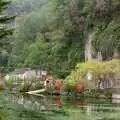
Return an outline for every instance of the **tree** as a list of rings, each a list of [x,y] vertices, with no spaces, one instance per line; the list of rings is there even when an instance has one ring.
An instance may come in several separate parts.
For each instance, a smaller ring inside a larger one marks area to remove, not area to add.
[[[14,21],[15,16],[10,16],[6,15],[6,12],[5,11],[10,3],[11,2],[5,2],[7,1],[0,0],[0,39],[1,37],[0,42],[0,49],[1,47],[0,52],[0,72],[4,72],[4,68],[7,66],[8,60],[8,54],[7,49],[11,48],[10,47],[10,43],[11,41],[9,37],[8,36],[12,35],[13,31],[13,28],[10,28],[10,24],[12,21],[13,19]]]
[[[93,0],[93,9],[95,16],[100,17],[107,17],[111,15],[112,9],[112,0]]]
[[[13,20],[15,16],[10,17],[5,15],[4,16],[4,11],[7,7],[8,4],[10,4],[10,2],[6,2],[2,0],[0,0],[0,39],[1,37],[0,41],[0,45],[1,47],[4,46],[5,42],[6,43],[3,38],[4,38],[12,34],[13,33],[13,29],[12,28],[8,28],[7,25],[7,24]]]

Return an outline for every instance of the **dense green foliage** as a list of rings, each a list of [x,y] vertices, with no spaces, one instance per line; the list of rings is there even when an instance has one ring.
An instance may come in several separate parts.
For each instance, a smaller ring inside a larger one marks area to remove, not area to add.
[[[9,25],[8,27],[8,23],[10,23],[15,18],[14,16],[10,16],[5,14],[5,11],[10,3],[11,2],[6,1],[6,3],[4,0],[0,0],[0,71],[4,71],[4,68],[7,64],[8,58],[8,53],[7,51],[10,47],[9,48],[10,44],[10,36],[13,32],[13,27],[12,29]]]
[[[10,67],[27,67],[44,69],[58,76],[59,77],[64,77],[67,75],[77,62],[79,62],[84,59],[83,54],[84,46],[82,46],[83,44],[83,32],[79,33],[78,31],[77,33],[77,28],[74,28],[71,23],[66,14],[68,14],[68,8],[66,8],[66,6],[61,7],[63,8],[59,8],[61,5],[61,3],[57,4],[57,1],[53,1],[42,7],[41,11],[32,12],[27,15],[25,13],[24,18],[22,17],[18,18],[20,21],[15,33],[15,42],[14,42],[12,55],[10,57]],[[68,3],[63,3],[66,4]]]
[[[41,1],[37,1],[30,0],[30,2],[27,0],[22,0],[15,1],[17,0],[12,0],[13,4],[9,7],[9,11],[15,11],[13,15],[20,14],[16,19],[15,23],[16,27],[16,30],[12,39],[11,45],[8,51],[12,51],[9,55],[5,52],[2,53],[6,56],[4,58],[6,61],[8,69],[12,69],[16,68],[23,67],[37,68],[46,70],[56,76],[61,78],[65,78],[68,75],[78,62],[84,61],[84,54],[87,38],[90,33],[95,33],[93,37],[92,44],[94,48],[95,54],[94,56],[96,56],[98,52],[101,52],[104,60],[112,58],[115,51],[119,51],[120,47],[120,39],[119,35],[120,31],[119,23],[120,9],[119,11],[120,1],[118,0],[110,0],[106,1],[104,0],[100,1],[94,0],[60,0],[62,1],[57,0],[53,0],[47,1],[48,0]],[[11,12],[9,14],[13,13]]]
[[[98,29],[96,31],[95,38],[94,36],[93,46],[95,47],[96,51],[101,51],[103,55],[103,57],[112,57],[113,54],[115,50],[118,51],[120,51],[120,23],[119,25],[120,20],[119,15],[116,19],[116,17],[109,23],[108,24],[105,28],[102,28],[102,30]],[[101,26],[105,26],[106,23],[102,23],[103,25]]]
[[[3,40],[2,42],[2,38],[4,38],[12,33],[12,30],[6,27],[5,24],[9,22],[10,22],[10,20],[14,19],[10,17],[7,16],[3,14],[5,13],[3,13],[6,7],[9,3],[10,2],[5,2],[2,0],[0,0],[0,38],[1,38],[0,42],[0,46],[4,45],[3,41],[4,42]]]

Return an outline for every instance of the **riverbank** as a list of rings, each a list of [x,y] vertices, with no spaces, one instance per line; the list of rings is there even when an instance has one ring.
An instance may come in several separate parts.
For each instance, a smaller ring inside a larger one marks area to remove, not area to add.
[[[76,92],[74,91],[68,93],[67,91],[64,91],[64,89],[59,90],[55,90],[55,86],[51,86],[44,88],[43,83],[41,83],[41,82],[37,80],[37,82],[34,78],[34,82],[33,82],[32,78],[31,80],[25,80],[27,81],[23,84],[16,84],[15,86],[13,82],[12,84],[9,80],[10,84],[7,83],[9,82],[6,82],[2,85],[4,85],[4,89],[9,92],[17,93],[21,93],[25,94],[23,93],[31,94],[37,96],[52,95],[57,95],[70,97],[85,98],[97,98],[108,99],[112,99],[112,92],[108,90],[104,89],[106,90],[96,90],[98,89],[94,90],[96,89],[90,91],[87,89],[86,89],[82,92],[81,93],[77,93],[77,90]],[[35,84],[36,82],[36,86]],[[37,90],[37,94],[36,92]],[[3,86],[2,87],[3,89]]]
[[[89,62],[79,63],[76,67],[66,79],[60,79],[56,78],[49,74],[49,75],[42,76],[39,78],[36,77],[32,78],[22,79],[18,79],[12,80],[14,79],[4,80],[5,87],[6,87],[8,91],[13,91],[26,93],[26,92],[34,94],[42,94],[61,95],[65,94],[67,96],[81,96],[99,98],[105,98],[109,99],[113,97],[118,99],[119,91],[120,83],[120,60],[114,59],[115,60],[105,61],[93,61]],[[118,94],[118,95],[114,95],[117,94]]]

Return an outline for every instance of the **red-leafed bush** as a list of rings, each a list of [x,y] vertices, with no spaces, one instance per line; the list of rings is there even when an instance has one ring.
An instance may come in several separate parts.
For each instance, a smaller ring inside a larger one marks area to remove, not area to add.
[[[62,89],[63,85],[62,81],[58,80],[55,82],[55,90],[60,91]]]
[[[76,83],[74,87],[75,92],[79,93],[83,93],[85,88],[84,89],[84,84],[80,83]]]

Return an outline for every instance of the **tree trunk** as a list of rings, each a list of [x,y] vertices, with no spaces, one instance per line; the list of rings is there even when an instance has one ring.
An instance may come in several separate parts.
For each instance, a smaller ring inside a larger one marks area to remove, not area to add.
[[[93,39],[94,33],[88,33],[88,37],[86,41],[85,48],[85,61],[89,61],[93,60],[94,56],[93,58],[94,54],[94,50],[92,45],[92,41]]]
[[[113,58],[118,59],[120,59],[120,53],[116,50],[114,50]]]

